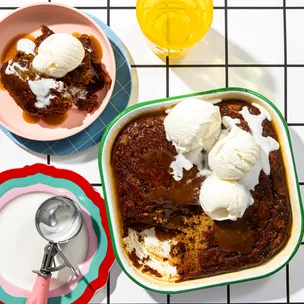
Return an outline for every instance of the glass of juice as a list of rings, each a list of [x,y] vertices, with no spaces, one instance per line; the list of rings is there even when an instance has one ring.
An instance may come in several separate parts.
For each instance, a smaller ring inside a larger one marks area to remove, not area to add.
[[[137,18],[142,31],[148,40],[149,45],[156,54],[162,56],[179,57],[185,55],[198,41],[202,39],[209,29],[212,23],[213,17],[213,0],[137,0],[136,9]]]

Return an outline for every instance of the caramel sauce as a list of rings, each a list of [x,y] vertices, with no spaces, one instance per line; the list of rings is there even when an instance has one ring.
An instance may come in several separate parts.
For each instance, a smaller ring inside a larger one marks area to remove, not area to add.
[[[199,205],[199,192],[200,186],[205,177],[203,177],[198,175],[199,171],[195,166],[191,170],[187,171],[184,170],[182,180],[178,181],[173,180],[171,186],[168,188],[163,187],[159,187],[154,189],[147,195],[147,199],[162,204],[166,202],[173,202],[177,207],[177,205],[181,206],[186,205]]]
[[[40,121],[40,117],[31,116],[27,114],[27,113],[23,111],[22,116],[25,122],[29,123],[30,124],[36,124]]]
[[[33,41],[36,39],[32,35],[23,33],[24,34],[19,34],[10,39],[9,41],[4,48],[4,49],[1,55],[1,64],[2,64],[8,61],[14,57],[17,51],[17,43],[20,39],[25,38]]]
[[[96,55],[97,60],[100,61],[101,61],[103,56],[103,52],[102,47],[96,37],[92,35],[90,35],[91,43],[92,43],[92,47]]]
[[[94,50],[96,57],[98,61],[101,61],[103,56],[103,52],[102,47],[96,37],[92,35],[89,36],[91,40],[92,48]],[[73,36],[79,39],[79,38],[81,35],[80,33],[76,32],[72,33]]]
[[[45,123],[51,126],[56,126],[60,125],[65,122],[66,118],[67,120],[68,114],[66,113],[62,114],[53,114],[44,116],[42,119]]]
[[[41,120],[45,122],[48,125],[52,126],[56,126],[60,125],[65,122],[66,118],[67,120],[68,115],[67,113],[61,114],[55,114],[47,115],[41,118],[42,117],[37,117],[29,115],[25,112],[23,112],[22,116],[25,122],[26,122],[30,124],[36,124],[40,122]]]
[[[75,33],[72,33],[72,37],[73,36],[78,39],[81,35],[81,34],[77,32],[73,32]]]
[[[232,221],[228,220],[224,221],[215,221],[215,237],[217,241],[220,248],[224,250],[235,251],[241,254],[246,254],[250,253],[253,249],[254,238],[253,233],[250,229],[248,224],[248,220],[252,217],[256,209],[255,206],[250,206],[246,211],[242,218],[241,218],[236,221]]]
[[[161,241],[165,241],[172,238],[175,235],[170,231],[166,231],[158,227],[156,227],[155,230],[155,234],[157,238]]]

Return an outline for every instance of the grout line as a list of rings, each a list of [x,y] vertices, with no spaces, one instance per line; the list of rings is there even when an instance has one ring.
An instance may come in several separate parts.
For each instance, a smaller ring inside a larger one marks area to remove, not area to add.
[[[283,8],[284,6],[283,15],[283,21],[284,39],[284,117],[287,122],[288,120],[288,108],[287,103],[288,95],[287,97],[288,92],[287,85],[287,32],[286,13],[286,0],[283,0]]]
[[[260,67],[281,68],[288,67],[303,68],[304,64],[252,64],[229,64],[229,62],[226,66],[226,64],[169,64],[168,66],[171,68],[213,68],[211,67],[219,68],[228,66],[230,68],[253,68]],[[162,64],[132,64],[131,67],[134,68],[163,68],[167,66],[163,64]]]
[[[51,162],[51,158],[50,155],[47,155],[47,163],[49,166]]]
[[[228,0],[225,0],[225,17],[224,15],[225,21],[225,86],[228,87],[229,85],[229,78],[228,57],[229,56],[228,51]],[[227,285],[227,304],[230,304],[230,285]]]
[[[229,72],[228,65],[228,13],[227,6],[228,0],[225,0],[225,86],[228,87],[229,85],[229,81],[228,76]]]
[[[158,65],[154,64],[156,65],[150,64],[131,64],[131,67],[134,68],[162,68],[166,67],[165,63],[164,65]]]
[[[110,0],[107,0],[107,25],[110,26],[110,7],[111,9],[110,4]]]
[[[100,183],[91,183],[91,186],[94,187],[100,187],[103,185]]]
[[[302,126],[303,128],[304,124],[304,123],[287,123],[288,126]]]
[[[111,272],[108,273],[107,289],[107,304],[110,304],[111,303],[110,298],[111,294],[110,287],[110,278]]]
[[[286,295],[287,303],[290,303],[290,286],[289,282],[290,284],[289,279],[289,264],[287,264],[286,267]]]

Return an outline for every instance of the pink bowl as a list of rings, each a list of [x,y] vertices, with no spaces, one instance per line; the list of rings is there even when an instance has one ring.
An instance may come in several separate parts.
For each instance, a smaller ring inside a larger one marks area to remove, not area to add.
[[[36,37],[40,34],[40,26],[43,24],[48,26],[55,32],[63,32],[70,33],[77,32],[95,36],[102,46],[103,52],[103,57],[102,61],[105,65],[108,72],[112,80],[111,88],[108,91],[105,89],[98,93],[100,105],[96,111],[90,114],[73,108],[68,112],[68,116],[65,122],[59,126],[49,126],[42,121],[37,124],[30,124],[24,121],[22,114],[22,109],[18,107],[14,101],[5,90],[0,90],[0,124],[10,131],[27,139],[48,141],[62,139],[76,134],[85,129],[96,120],[108,104],[114,88],[116,74],[115,59],[111,45],[106,35],[101,29],[90,17],[71,7],[65,5],[49,3],[45,3],[26,6],[16,10],[0,21],[0,55],[10,39],[19,34],[31,34]]]

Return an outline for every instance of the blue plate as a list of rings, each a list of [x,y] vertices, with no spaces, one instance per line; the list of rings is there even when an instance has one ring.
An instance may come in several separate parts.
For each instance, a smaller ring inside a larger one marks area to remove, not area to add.
[[[76,153],[87,149],[100,142],[107,125],[123,110],[127,107],[130,98],[132,86],[132,74],[128,56],[126,51],[119,37],[102,21],[94,16],[88,14],[104,31],[111,43],[114,52],[116,63],[116,80],[114,90],[109,103],[98,119],[87,128],[79,133],[68,138],[54,141],[36,141],[27,139],[16,135],[10,132],[0,125],[0,128],[7,136],[20,146],[28,150],[42,154],[55,155],[67,155]]]

